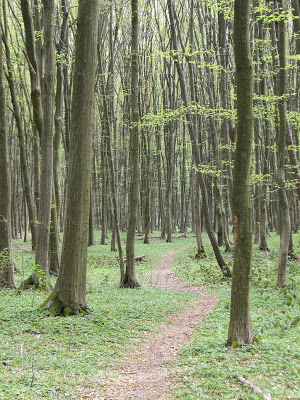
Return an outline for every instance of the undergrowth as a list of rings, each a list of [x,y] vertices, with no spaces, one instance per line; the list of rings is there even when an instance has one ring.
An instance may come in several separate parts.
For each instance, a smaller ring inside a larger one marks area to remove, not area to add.
[[[172,249],[183,248],[193,243],[193,239],[175,240],[172,244],[152,239],[149,245],[144,245],[139,239],[136,244],[136,254],[146,253],[146,261],[137,264],[137,273],[142,286],[139,290],[119,289],[119,270],[117,254],[110,251],[110,245],[102,246],[98,244],[89,248],[88,257],[87,302],[93,314],[83,317],[49,317],[48,312],[39,310],[39,306],[46,297],[48,293],[33,289],[24,292],[4,290],[0,292],[0,399],[10,400],[77,399],[88,389],[101,390],[102,381],[108,370],[113,368],[131,351],[136,347],[138,340],[146,334],[155,335],[160,325],[167,322],[170,314],[178,311],[195,299],[195,294],[159,290],[151,286],[150,281],[151,275],[162,255]],[[35,259],[30,247],[18,240],[14,242],[14,257],[20,270],[15,276],[17,285],[33,271]],[[55,277],[51,277],[51,284],[55,285]]]
[[[241,376],[249,380],[265,393],[270,393],[273,399],[300,399],[299,390],[300,362],[300,278],[299,261],[288,261],[288,286],[282,290],[276,289],[276,281],[279,239],[275,234],[269,238],[270,252],[262,252],[254,244],[253,253],[251,303],[252,309],[251,316],[255,335],[257,340],[254,345],[244,346],[234,350],[225,346],[229,320],[230,298],[230,283],[223,280],[209,247],[206,250],[208,254],[207,260],[194,260],[194,251],[189,250],[178,255],[177,260],[176,273],[193,284],[205,285],[212,292],[219,295],[220,301],[218,305],[214,310],[205,320],[201,328],[197,330],[190,345],[185,347],[177,361],[176,368],[177,377],[181,383],[171,395],[171,399],[231,399],[256,399],[260,398],[245,386],[239,383],[237,377]],[[295,250],[300,252],[300,235],[294,235],[294,242]],[[232,255],[226,254],[228,264],[232,267]]]

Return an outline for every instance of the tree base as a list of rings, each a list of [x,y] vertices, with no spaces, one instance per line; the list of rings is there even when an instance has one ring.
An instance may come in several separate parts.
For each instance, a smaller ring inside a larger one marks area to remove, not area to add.
[[[200,248],[202,249],[198,249],[197,254],[196,252],[195,259],[197,259],[198,260],[207,258],[204,248]]]
[[[30,288],[31,287],[35,287],[33,288],[43,290],[47,290],[51,289],[51,287],[50,283],[45,280],[47,279],[43,279],[39,278],[33,273],[33,274],[23,281],[19,287],[19,290],[26,290]]]
[[[232,274],[228,266],[226,264],[221,266],[220,267],[220,268],[222,272],[224,278],[231,278],[232,276]]]
[[[44,309],[49,311],[51,317],[62,316],[66,317],[67,316],[71,316],[73,315],[78,316],[82,316],[91,314],[91,312],[87,305],[78,304],[76,307],[68,305],[64,305],[63,303],[56,294],[52,293],[51,293],[44,302],[40,305],[40,309]]]
[[[136,279],[130,278],[132,277],[125,276],[125,277],[121,283],[120,286],[122,288],[140,288],[141,286]]]
[[[267,245],[262,245],[262,243],[259,247],[259,250],[264,251],[270,251]]]

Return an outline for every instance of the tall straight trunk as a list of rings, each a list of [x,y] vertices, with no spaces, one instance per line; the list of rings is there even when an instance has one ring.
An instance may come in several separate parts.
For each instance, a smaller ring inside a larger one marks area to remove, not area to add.
[[[265,133],[264,138],[264,149],[262,165],[262,170],[263,178],[261,186],[260,203],[260,244],[259,246],[260,250],[267,251],[269,250],[267,240],[267,229],[268,225],[267,220],[267,179],[266,177],[269,172],[269,159],[270,153],[269,149],[270,143],[270,131],[271,131],[269,119],[264,116],[263,124]],[[264,97],[266,94],[266,81],[264,76],[261,76],[260,85],[260,94]],[[261,71],[265,71],[265,60],[263,50],[261,47],[259,54],[260,60],[260,67]],[[265,32],[262,21],[259,21],[259,37],[262,42],[264,39],[264,32]],[[266,113],[267,111],[267,104],[265,100],[263,100],[263,107]]]
[[[96,63],[97,34],[99,11],[99,0],[79,0],[78,17],[78,24],[75,42],[75,59],[72,101],[69,160],[65,225],[61,261],[61,265],[55,287],[53,292],[42,305],[49,309],[52,315],[63,315],[78,314],[90,312],[86,302],[86,280],[90,198],[92,159],[93,117],[93,110]]]
[[[8,135],[6,119],[6,100],[4,76],[3,63],[2,38],[2,34],[0,31],[0,288],[14,288],[14,274],[12,258],[11,231],[10,232],[11,210],[11,191],[10,172],[8,152]],[[0,26],[1,22],[1,11],[0,14]]]
[[[286,154],[285,150],[286,136],[286,101],[285,97],[286,93],[286,81],[287,77],[286,68],[286,26],[284,18],[283,16],[278,23],[279,27],[278,49],[280,66],[279,77],[279,86],[278,95],[282,97],[278,105],[279,113],[279,128],[277,142],[277,172],[278,194],[279,229],[280,239],[280,244],[278,266],[277,284],[281,288],[287,285],[287,277],[286,272],[290,235],[290,223],[289,208],[285,184],[285,158]],[[279,0],[278,3],[279,7],[283,10],[283,1]]]
[[[228,333],[227,344],[234,346],[252,343],[253,335],[250,313],[250,276],[252,252],[252,219],[250,193],[250,175],[253,138],[253,81],[252,60],[250,46],[250,0],[235,0],[234,9],[234,48],[236,71],[237,105],[237,137],[234,164],[233,187],[233,213],[235,241],[231,295],[230,319]]]
[[[221,105],[224,110],[228,110],[228,98],[227,79],[227,75],[226,71],[228,67],[228,54],[226,46],[227,36],[226,20],[225,20],[223,11],[219,9],[218,16],[218,29],[219,27],[218,36],[220,56],[220,63],[222,67],[220,73],[219,90],[220,88]],[[221,124],[221,135],[224,141],[225,147],[224,153],[226,161],[227,189],[227,200],[228,210],[232,210],[232,160],[230,146],[229,123],[228,119],[224,117]]]
[[[35,264],[45,275],[45,279],[49,278],[48,254],[51,213],[52,191],[53,163],[53,139],[54,117],[54,96],[56,74],[55,63],[54,23],[55,4],[55,0],[43,0],[44,29],[44,41],[45,63],[43,82],[43,97],[42,101],[43,109],[43,119],[41,141],[41,168],[40,191],[40,202],[38,220],[38,231],[35,258]],[[40,280],[38,276],[35,276],[34,283],[37,284]]]
[[[105,123],[103,118],[102,126],[101,145],[101,180],[102,190],[101,197],[102,195],[101,208],[101,240],[100,242],[102,246],[107,244],[106,240],[107,234],[107,217],[108,207],[107,184],[107,159],[106,155],[107,151],[106,152],[107,144],[106,146],[107,139],[106,137],[107,135]]]
[[[202,162],[201,155],[199,150],[198,143],[193,124],[193,119],[189,110],[188,109],[188,104],[189,104],[187,95],[185,81],[180,61],[178,55],[178,49],[174,18],[172,0],[168,0],[168,7],[171,29],[174,53],[173,57],[180,83],[181,91],[181,95],[184,107],[186,107],[186,118],[192,145],[192,151],[194,160],[197,166],[201,166]],[[203,175],[198,170],[199,178],[204,212],[207,232],[210,240],[219,266],[224,276],[229,277],[231,276],[231,272],[224,259],[221,253],[216,240],[211,222],[208,202],[207,189]]]
[[[131,110],[130,143],[130,151],[131,159],[130,180],[129,209],[129,216],[127,233],[126,252],[127,260],[125,276],[120,286],[133,288],[140,286],[137,280],[135,270],[135,247],[134,245],[137,220],[137,212],[139,189],[139,129],[138,125],[139,119],[138,94],[138,70],[139,66],[138,59],[138,0],[131,0],[131,75]]]

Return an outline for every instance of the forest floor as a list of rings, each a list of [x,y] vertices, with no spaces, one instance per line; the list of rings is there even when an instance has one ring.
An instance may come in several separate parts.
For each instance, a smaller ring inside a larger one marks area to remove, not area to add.
[[[94,393],[82,398],[88,398],[108,400],[119,399],[143,399],[147,400],[162,399],[168,399],[168,391],[178,384],[174,375],[174,369],[170,367],[175,360],[182,346],[187,343],[190,337],[201,323],[204,318],[213,308],[218,302],[218,296],[207,294],[204,288],[190,285],[174,275],[171,269],[174,263],[173,255],[181,250],[173,250],[164,255],[161,260],[158,268],[152,275],[152,284],[163,290],[164,289],[179,291],[191,292],[199,294],[200,298],[189,307],[171,316],[171,324],[164,325],[157,334],[148,335],[141,341],[139,349],[129,354],[118,369],[115,372],[114,376],[108,381],[99,397]]]

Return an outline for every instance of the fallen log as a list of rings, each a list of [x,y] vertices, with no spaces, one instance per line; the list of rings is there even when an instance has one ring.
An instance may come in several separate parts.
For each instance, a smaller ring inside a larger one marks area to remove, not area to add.
[[[146,256],[146,254],[141,254],[143,255],[136,256],[135,259],[137,261],[143,261]],[[128,261],[126,260],[128,259],[124,258],[124,262]]]

